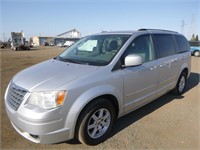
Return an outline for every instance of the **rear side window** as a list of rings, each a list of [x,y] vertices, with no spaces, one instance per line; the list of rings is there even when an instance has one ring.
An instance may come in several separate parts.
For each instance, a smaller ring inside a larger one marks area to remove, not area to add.
[[[153,35],[154,44],[155,44],[158,54],[159,58],[166,57],[171,55],[176,54],[174,42],[172,35],[168,34],[157,34]]]
[[[178,46],[178,53],[180,53],[185,52],[190,50],[190,47],[188,42],[184,36],[176,35],[175,34],[175,38]]]

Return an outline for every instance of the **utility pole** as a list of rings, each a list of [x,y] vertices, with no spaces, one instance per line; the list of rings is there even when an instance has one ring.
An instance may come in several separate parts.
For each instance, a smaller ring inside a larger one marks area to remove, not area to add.
[[[187,34],[189,40],[190,38],[191,40],[192,35],[195,34],[195,17],[193,13],[190,25],[188,32],[188,36]]]
[[[3,42],[5,42],[5,33],[3,33]]]
[[[180,21],[181,23],[181,32],[184,36],[185,31],[184,30],[185,25],[186,25],[184,20]]]

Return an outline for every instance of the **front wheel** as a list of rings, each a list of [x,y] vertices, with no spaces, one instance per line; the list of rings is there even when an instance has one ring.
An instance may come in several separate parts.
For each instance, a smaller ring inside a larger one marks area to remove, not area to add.
[[[173,91],[174,94],[179,95],[183,94],[185,90],[187,79],[187,74],[184,72],[182,72],[179,78],[176,86],[174,90]]]
[[[81,115],[78,121],[77,128],[76,136],[81,143],[88,145],[96,145],[101,143],[107,139],[111,131],[116,117],[115,112],[114,105],[113,107],[112,103],[105,99],[101,98],[99,99],[97,99],[93,102],[88,105],[81,113]]]

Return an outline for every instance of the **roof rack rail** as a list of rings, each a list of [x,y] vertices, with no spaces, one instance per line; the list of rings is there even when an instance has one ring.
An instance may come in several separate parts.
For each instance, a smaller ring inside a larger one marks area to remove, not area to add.
[[[170,32],[177,33],[179,32],[167,30],[159,29],[147,29],[143,28],[138,30],[139,31],[159,31]]]

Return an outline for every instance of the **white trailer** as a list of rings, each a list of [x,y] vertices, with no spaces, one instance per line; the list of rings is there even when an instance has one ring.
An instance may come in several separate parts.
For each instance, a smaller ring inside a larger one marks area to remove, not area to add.
[[[24,33],[22,32],[11,32],[11,49],[14,50],[30,50],[30,46],[26,40],[24,36]]]

